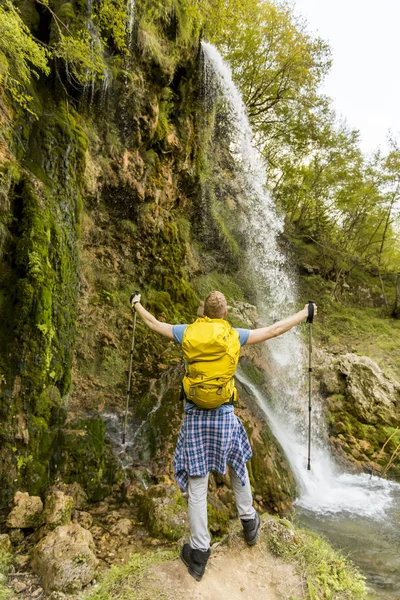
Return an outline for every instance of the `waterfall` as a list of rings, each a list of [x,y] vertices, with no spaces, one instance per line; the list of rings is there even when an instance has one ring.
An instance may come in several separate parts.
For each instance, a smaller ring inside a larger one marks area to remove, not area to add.
[[[127,22],[127,30],[128,48],[130,48],[132,43],[133,29],[135,18],[135,0],[128,0],[127,5],[127,13],[128,17]]]
[[[298,332],[292,330],[276,340],[267,341],[268,361],[274,374],[270,381],[271,401],[267,401],[260,390],[255,386],[239,371],[239,379],[247,388],[263,412],[274,434],[284,449],[298,484],[299,492],[298,505],[316,513],[328,514],[346,512],[369,517],[383,517],[392,501],[392,491],[399,488],[398,484],[365,475],[352,475],[339,472],[331,457],[324,441],[323,423],[318,408],[321,403],[314,399],[313,416],[312,464],[311,472],[306,470],[307,458],[307,439],[308,399],[305,391],[305,351]],[[283,230],[283,219],[277,215],[271,198],[266,189],[265,165],[259,153],[253,144],[253,135],[242,98],[233,81],[231,71],[215,47],[207,43],[201,43],[204,59],[204,81],[206,86],[217,85],[227,104],[231,130],[230,151],[238,166],[239,176],[244,179],[246,198],[243,208],[242,226],[247,242],[246,261],[257,287],[257,307],[265,325],[285,317],[296,309],[296,292],[290,267],[278,244],[278,238]]]

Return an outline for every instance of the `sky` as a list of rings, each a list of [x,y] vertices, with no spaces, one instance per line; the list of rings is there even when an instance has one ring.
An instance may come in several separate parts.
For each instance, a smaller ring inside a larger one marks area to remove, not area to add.
[[[295,12],[302,15],[307,20],[310,33],[316,34],[329,43],[332,51],[333,66],[321,90],[333,99],[333,105],[339,115],[344,116],[350,126],[360,130],[360,144],[363,151],[369,153],[379,147],[387,150],[386,139],[389,130],[400,135],[400,0],[319,0],[294,0]]]

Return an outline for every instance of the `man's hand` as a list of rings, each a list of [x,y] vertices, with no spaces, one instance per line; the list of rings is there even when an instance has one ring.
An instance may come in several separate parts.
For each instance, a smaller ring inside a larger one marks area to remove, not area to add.
[[[309,303],[307,303],[304,308],[305,318],[308,318],[309,312]],[[314,303],[313,302],[314,312],[314,317],[316,316],[318,311],[317,309],[317,305]]]
[[[133,308],[138,315],[142,318],[145,323],[151,330],[156,332],[170,339],[174,339],[173,332],[173,325],[158,321],[155,317],[144,308],[140,302],[141,300],[141,296],[139,292],[135,291],[130,298],[130,303]]]
[[[135,292],[131,295],[130,300],[131,305],[134,309],[136,303],[141,301],[141,294],[137,292]]]

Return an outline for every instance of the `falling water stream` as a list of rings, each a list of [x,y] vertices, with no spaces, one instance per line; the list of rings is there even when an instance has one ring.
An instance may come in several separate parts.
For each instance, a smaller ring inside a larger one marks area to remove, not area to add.
[[[274,374],[270,381],[270,394],[267,399],[258,387],[239,371],[238,376],[258,405],[287,456],[298,485],[298,497],[295,504],[297,519],[308,528],[324,533],[328,539],[352,558],[362,569],[377,598],[400,600],[400,484],[367,475],[355,475],[341,472],[334,463],[324,442],[323,420],[320,416],[318,398],[315,399],[311,471],[307,470],[307,456],[306,421],[308,398],[304,391],[305,358],[303,345],[298,333],[292,331],[268,343],[268,360]],[[270,197],[266,190],[265,167],[259,154],[253,144],[253,135],[241,96],[233,81],[231,72],[216,48],[203,42],[204,80],[208,86],[218,86],[228,106],[231,134],[231,152],[245,181],[246,197],[242,220],[247,242],[247,261],[258,289],[257,308],[266,324],[290,314],[296,306],[296,297],[289,266],[278,244],[278,237],[283,228],[283,222],[277,215]]]

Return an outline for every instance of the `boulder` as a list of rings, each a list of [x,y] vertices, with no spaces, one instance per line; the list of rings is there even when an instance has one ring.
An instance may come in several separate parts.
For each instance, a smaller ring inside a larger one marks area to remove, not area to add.
[[[346,384],[346,396],[353,407],[355,416],[363,422],[373,425],[379,422],[394,427],[400,423],[400,384],[388,375],[384,374],[378,365],[368,357],[348,353],[338,359],[336,368],[345,376]]]
[[[145,493],[139,494],[136,498],[139,508],[139,518],[145,522],[151,534],[156,537],[163,536],[174,541],[178,540],[183,536],[187,529],[188,523],[187,509],[182,503],[180,490],[174,485],[157,484],[149,487]]]
[[[12,544],[10,538],[7,534],[0,534],[0,555],[2,555],[11,552],[12,548]]]
[[[66,525],[70,523],[72,510],[74,507],[74,501],[72,497],[63,493],[62,491],[54,490],[46,495],[44,512],[43,513],[43,519],[46,524],[46,529],[50,530],[54,529],[58,526]]]
[[[74,504],[74,508],[81,510],[87,505],[88,501],[88,497],[82,486],[79,483],[75,482],[68,484],[62,482],[58,482],[51,488],[50,488],[49,492],[56,490],[62,491],[65,494],[73,498]]]
[[[131,520],[127,518],[123,518],[118,521],[114,526],[113,524],[111,531],[113,535],[116,535],[125,538],[129,536],[132,533],[133,529],[133,524]]]
[[[16,528],[14,529],[10,529],[9,532],[9,536],[11,541],[14,546],[17,546],[23,542],[25,538],[25,535],[22,529]]]
[[[26,492],[16,492],[14,498],[14,507],[7,517],[6,526],[14,529],[18,528],[22,529],[31,528],[35,529],[41,525],[43,521],[43,504],[41,498],[36,496],[31,496]]]
[[[90,529],[92,527],[93,523],[93,518],[91,514],[85,511],[74,511],[74,518],[80,525],[86,529]]]
[[[81,589],[93,580],[99,562],[94,553],[94,543],[91,533],[78,524],[71,524],[58,527],[38,543],[33,552],[32,569],[41,577],[43,586],[47,594],[53,591],[61,591],[65,593],[73,593]]]

